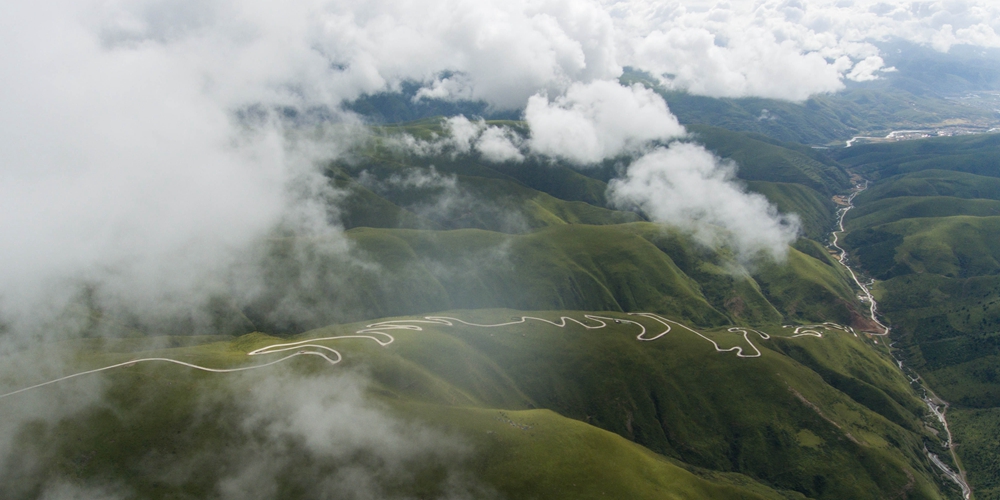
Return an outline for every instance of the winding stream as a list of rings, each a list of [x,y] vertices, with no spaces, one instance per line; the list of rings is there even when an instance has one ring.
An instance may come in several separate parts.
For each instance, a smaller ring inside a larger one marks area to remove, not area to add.
[[[961,488],[964,500],[972,500],[972,491],[965,478],[965,472],[961,467],[953,446],[952,435],[945,414],[948,404],[933,393],[930,389],[926,387],[921,378],[917,377],[909,377],[911,381],[919,386],[923,392],[922,398],[929,409],[942,425],[947,437],[943,444],[951,453],[952,459],[958,468],[958,472],[954,471],[936,455],[925,448],[925,452],[932,463]],[[847,200],[847,206],[840,208],[837,213],[838,217],[838,223],[837,230],[832,232],[832,239],[831,246],[839,253],[838,260],[850,274],[862,293],[858,298],[869,305],[869,317],[883,331],[872,335],[888,336],[890,328],[878,319],[877,303],[871,291],[874,280],[863,283],[856,273],[848,263],[848,255],[845,249],[839,246],[839,234],[845,232],[844,223],[846,215],[850,209],[854,208],[853,201],[856,196],[868,188],[868,181],[864,179],[864,184],[856,184],[854,190]],[[902,371],[904,363],[893,355],[894,360]],[[849,146],[854,139],[848,142]]]

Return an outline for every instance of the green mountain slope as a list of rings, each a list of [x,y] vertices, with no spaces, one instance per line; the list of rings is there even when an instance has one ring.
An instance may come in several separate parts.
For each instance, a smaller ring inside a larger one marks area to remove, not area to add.
[[[381,188],[377,194],[363,184],[351,179],[340,182],[341,188],[347,191],[346,199],[339,206],[344,227],[368,227],[441,229],[476,228],[512,232],[523,232],[550,225],[571,224],[615,224],[639,221],[641,217],[634,213],[608,209],[580,201],[566,201],[509,180],[468,176],[449,177],[447,186],[422,189],[407,189]]]
[[[969,465],[968,475],[969,481],[977,486],[976,499],[991,499],[1000,498],[1000,462],[996,461],[997,451],[1000,447],[1000,409],[992,408],[981,410],[968,410],[956,409],[949,412],[949,418],[954,428],[955,439],[961,445],[963,461]]]
[[[336,368],[306,357],[286,362],[292,369],[234,375],[204,374],[173,365],[139,364],[109,373],[106,405],[52,420],[41,418],[22,428],[17,438],[28,451],[53,463],[43,474],[28,466],[2,483],[11,498],[29,497],[52,477],[118,481],[145,498],[204,496],[218,490],[216,479],[241,468],[237,458],[261,438],[243,416],[242,394],[259,399],[262,377],[278,376],[286,390],[339,383],[337,378],[362,369],[371,381],[366,393],[392,417],[445,432],[466,446],[466,459],[454,464],[432,453],[384,470],[382,485],[389,497],[406,493],[433,498],[458,477],[476,478],[475,489],[509,498],[570,498],[627,495],[631,498],[941,498],[940,484],[922,452],[925,443],[933,447],[922,405],[890,359],[847,331],[819,329],[823,336],[790,337],[789,329],[769,328],[771,341],[715,329],[703,333],[723,347],[741,346],[748,355],[760,350],[760,358],[740,358],[733,352],[717,352],[706,339],[679,326],[653,341],[636,341],[637,319],[653,336],[665,328],[656,319],[599,312],[608,327],[590,330],[571,323],[563,329],[535,321],[495,328],[428,323],[420,318],[392,318],[392,325],[418,325],[421,329],[389,329],[395,340],[385,347],[365,338],[322,342],[341,351],[344,361]],[[140,356],[166,356],[217,367],[244,365],[247,351],[285,340],[254,334],[233,340],[164,350],[143,339],[76,346],[81,364],[93,366]],[[309,498],[316,473],[334,475],[370,460],[363,453],[332,460],[295,439],[287,443],[276,492],[284,498]],[[497,324],[521,314],[507,309],[444,313],[478,324]],[[350,335],[370,323],[326,327],[295,339]],[[531,314],[552,320],[564,315],[585,320],[580,312],[554,311]],[[195,470],[164,460],[171,457],[198,457]],[[114,446],[114,440],[134,442],[135,446]],[[0,414],[17,408],[2,403]],[[159,466],[163,475],[149,473]]]
[[[1000,408],[1000,380],[996,368],[1000,360],[1000,255],[997,243],[1000,232],[1000,186],[992,152],[996,152],[996,136],[977,136],[873,145],[838,153],[839,159],[878,181],[854,200],[858,207],[849,213],[845,241],[857,263],[872,276],[881,280],[873,287],[881,310],[892,326],[897,355],[924,378],[939,396],[953,405],[948,415],[957,445],[956,450],[966,467],[977,498],[1000,498],[996,473],[1000,450],[983,432],[996,426],[996,408]]]
[[[620,174],[620,160],[611,161],[604,165],[582,169],[547,160],[529,157],[520,162],[492,163],[483,161],[474,155],[434,155],[423,157],[390,146],[394,138],[406,133],[427,141],[447,134],[441,119],[429,119],[418,122],[378,128],[380,134],[358,154],[358,160],[334,165],[330,171],[342,184],[363,187],[346,181],[363,176],[369,181],[405,177],[415,172],[431,172],[435,175],[454,176],[459,188],[467,191],[468,197],[489,201],[489,206],[480,206],[468,213],[519,212],[521,220],[514,229],[495,220],[459,220],[454,214],[438,214],[436,223],[448,228],[473,227],[521,231],[548,224],[547,217],[539,216],[523,204],[530,200],[545,200],[545,211],[561,212],[550,207],[555,203],[541,193],[569,202],[582,202],[601,208],[606,206],[606,181]],[[692,138],[724,158],[735,162],[737,178],[747,181],[748,188],[765,196],[783,212],[798,214],[803,222],[804,235],[811,238],[823,238],[833,224],[834,205],[829,199],[832,194],[843,192],[851,185],[842,166],[821,152],[801,145],[780,142],[760,135],[734,132],[712,127],[691,126]],[[347,227],[430,227],[412,225],[406,217],[390,215],[384,219],[393,222],[404,220],[398,226],[380,225],[370,216],[361,224],[354,224],[355,214],[366,211],[367,199],[352,195],[345,210]],[[399,200],[400,193],[382,186],[381,195],[404,210],[420,210],[412,205],[442,192],[411,190]],[[602,212],[569,219],[594,224],[627,222],[629,216],[618,212],[606,215]],[[523,122],[493,121],[490,125],[503,125],[525,134]],[[578,204],[562,208],[561,213],[584,209]]]
[[[721,128],[702,126],[688,126],[695,140],[701,143],[721,157],[734,160],[739,166],[738,175],[743,180],[797,183],[820,192],[828,196],[850,187],[848,176],[836,162],[812,152],[792,149],[763,136],[729,131]]]
[[[757,266],[739,262],[726,250],[710,249],[667,227],[643,222],[638,214],[605,208],[606,183],[565,166],[534,162],[495,164],[467,155],[420,156],[390,147],[402,132],[428,140],[445,132],[439,119],[384,128],[350,160],[328,166],[330,180],[346,193],[333,214],[345,225],[350,257],[322,250],[331,242],[302,240],[278,233],[266,249],[265,292],[241,312],[262,331],[291,333],[329,323],[457,308],[501,307],[661,312],[702,325],[741,324],[832,320],[861,327],[860,307],[850,288],[850,279],[819,245],[804,239],[790,251],[789,264]],[[818,184],[845,176],[838,164],[806,148],[778,144],[769,139],[706,129],[720,145],[733,138],[725,152],[745,158],[750,171],[764,172],[771,161],[785,161],[785,174],[767,177],[776,180],[800,179]],[[827,196],[801,183],[750,180],[747,187],[768,197],[782,212],[799,214],[806,236],[823,239],[833,222],[833,205]],[[288,302],[309,304],[306,309],[287,307]]]
[[[808,238],[822,242],[831,230],[834,219],[835,206],[829,198],[813,189],[803,185],[794,183],[755,181],[751,181],[746,183],[749,190],[763,195],[784,214],[796,214],[801,222],[802,234]]]
[[[518,235],[472,229],[445,231],[371,228],[355,228],[346,233],[353,248],[353,260],[345,263],[339,255],[324,256],[310,240],[278,239],[271,242],[272,263],[267,276],[269,292],[245,313],[260,330],[291,333],[332,321],[345,321],[456,308],[471,309],[494,307],[568,309],[659,312],[700,325],[758,324],[782,321],[813,322],[829,320],[860,326],[861,314],[846,274],[818,244],[804,240],[798,249],[789,249],[788,261],[747,269],[724,250],[712,250],[658,224],[642,223],[607,225],[559,224]],[[311,318],[301,313],[291,322],[274,322],[289,288],[296,286],[297,300],[316,305],[317,313]],[[308,266],[289,257],[303,253],[313,256]],[[302,279],[318,282],[318,286],[300,287]]]

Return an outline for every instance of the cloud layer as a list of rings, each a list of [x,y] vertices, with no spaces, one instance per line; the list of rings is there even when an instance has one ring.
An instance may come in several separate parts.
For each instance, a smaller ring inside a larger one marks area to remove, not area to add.
[[[522,0],[453,1],[429,5],[401,1],[294,0],[277,6],[257,0],[131,0],[89,1],[47,0],[40,2],[8,2],[0,6],[0,122],[0,262],[0,313],[6,321],[65,292],[67,283],[102,283],[106,294],[131,303],[185,306],[193,290],[208,290],[224,281],[216,276],[271,229],[290,220],[336,239],[335,216],[315,207],[337,197],[335,193],[299,187],[323,182],[315,162],[338,155],[338,143],[352,140],[348,128],[309,140],[300,122],[290,128],[275,109],[323,110],[325,119],[347,125],[354,119],[338,110],[342,103],[366,93],[395,89],[404,81],[424,82],[419,95],[483,100],[494,106],[525,110],[533,131],[527,148],[504,130],[455,119],[451,128],[470,132],[468,147],[490,161],[519,161],[527,151],[585,164],[683,133],[665,107],[647,91],[613,84],[626,64],[649,71],[674,88],[716,96],[759,96],[797,99],[842,88],[844,80],[876,79],[885,66],[872,41],[894,36],[944,50],[958,43],[1000,47],[1000,8],[984,1],[781,1],[681,2]]]

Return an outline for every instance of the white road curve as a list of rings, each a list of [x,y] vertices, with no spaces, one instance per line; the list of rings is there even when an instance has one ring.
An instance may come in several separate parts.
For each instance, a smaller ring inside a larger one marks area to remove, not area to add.
[[[793,325],[784,325],[783,328],[794,328],[793,333],[790,338],[805,336],[812,336],[822,338],[823,336],[819,329],[830,330],[839,330],[848,333],[852,333],[856,338],[857,336],[856,332],[852,327],[841,325],[831,322],[823,322],[825,323],[810,325],[801,325],[797,326]]]
[[[717,352],[730,352],[735,351],[737,357],[747,358],[760,357],[761,353],[749,338],[749,330],[759,334],[763,340],[771,338],[765,333],[750,329],[746,329],[739,327],[732,327],[727,331],[734,332],[742,332],[747,342],[754,350],[755,354],[744,354],[742,346],[736,346],[726,349],[721,348],[715,341],[699,332],[684,325],[678,322],[664,318],[654,313],[629,313],[631,314],[652,319],[663,324],[667,329],[657,337],[667,334],[671,329],[671,325],[675,325],[692,333],[711,343]]]
[[[635,339],[642,341],[652,341],[657,339],[669,332],[670,328],[652,337],[646,337],[647,329],[641,323],[629,320],[585,314],[583,318],[593,321],[597,325],[589,325],[571,317],[561,316],[557,322],[537,317],[523,316],[516,320],[495,324],[478,324],[452,317],[430,316],[424,319],[439,321],[441,325],[452,326],[456,323],[468,326],[484,328],[490,328],[503,327],[526,323],[529,320],[546,323],[561,328],[567,327],[568,322],[575,323],[588,330],[601,329],[607,326],[607,321],[634,324],[640,328],[640,332]]]
[[[744,327],[730,327],[727,331],[734,333],[741,333],[749,346],[754,350],[754,354],[745,354],[742,346],[736,346],[729,348],[722,348],[714,340],[695,330],[678,322],[664,318],[654,313],[630,313],[630,314],[649,318],[661,323],[667,329],[656,337],[657,338],[671,331],[671,325],[675,325],[692,333],[711,343],[717,352],[735,352],[737,357],[746,358],[760,357],[762,353],[750,338],[750,332],[756,333],[763,341],[771,338],[769,334],[757,330]],[[853,332],[852,328],[829,322],[818,325],[797,326],[791,325],[786,325],[782,328],[796,328],[790,338],[809,336],[821,338],[824,336],[816,329],[821,328],[829,330],[833,329]]]
[[[162,362],[175,364],[198,370],[215,373],[230,373],[250,370],[272,366],[294,357],[302,355],[309,355],[320,356],[332,364],[338,363],[341,359],[340,354],[334,350],[321,346],[310,346],[325,349],[337,355],[337,360],[332,360],[321,352],[309,351],[300,351],[273,361],[259,365],[226,369],[213,368],[201,366],[170,358],[153,357],[135,359],[99,368],[76,373],[27,387],[0,395],[0,399],[74,378],[128,366],[132,366],[138,363],[155,362]]]

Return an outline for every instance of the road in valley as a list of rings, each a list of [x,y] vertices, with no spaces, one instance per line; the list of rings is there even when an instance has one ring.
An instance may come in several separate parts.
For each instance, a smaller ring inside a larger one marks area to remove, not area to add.
[[[966,474],[962,467],[955,451],[952,435],[945,414],[949,404],[936,396],[926,385],[919,376],[910,377],[911,382],[918,384],[923,392],[922,398],[931,412],[941,424],[946,434],[946,440],[943,444],[949,451],[958,470],[954,471],[936,455],[925,449],[925,451],[932,462],[936,466],[948,477],[960,487],[964,500],[972,500],[972,491],[966,479]],[[847,214],[854,207],[853,202],[856,196],[868,188],[868,181],[864,180],[864,184],[856,184],[852,193],[847,199],[847,205],[838,210],[837,230],[832,232],[832,239],[831,246],[839,253],[838,260],[850,274],[854,281],[861,290],[863,295],[858,297],[869,306],[869,317],[881,331],[871,335],[889,336],[890,328],[878,319],[877,303],[871,291],[875,280],[870,280],[866,283],[862,283],[854,269],[850,266],[847,251],[839,245],[839,234],[845,232],[844,221]],[[893,356],[901,371],[904,367],[901,360]],[[854,139],[848,142],[849,147]]]

